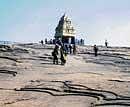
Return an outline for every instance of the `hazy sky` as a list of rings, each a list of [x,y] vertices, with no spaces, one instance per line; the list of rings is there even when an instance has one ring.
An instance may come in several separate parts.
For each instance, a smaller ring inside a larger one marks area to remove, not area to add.
[[[32,42],[32,41],[36,42],[47,37],[52,38],[53,37],[55,32],[55,28],[61,16],[66,12],[66,13],[72,20],[72,22],[75,27],[77,35],[77,37],[83,38],[86,40],[86,44],[99,44],[103,45],[105,40],[106,39],[107,39],[110,45],[120,46],[130,46],[130,0],[0,0],[0,40],[7,40],[23,42]]]

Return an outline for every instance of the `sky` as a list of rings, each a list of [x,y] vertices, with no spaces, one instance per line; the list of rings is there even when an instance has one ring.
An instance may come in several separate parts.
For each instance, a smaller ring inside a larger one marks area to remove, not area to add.
[[[104,41],[107,39],[109,45],[114,46],[130,46],[130,0],[0,0],[0,40],[5,40],[19,42],[37,42],[41,40],[41,39],[50,38],[48,39],[53,38],[55,33],[55,29],[61,16],[62,16],[65,12],[67,16],[71,18],[74,28],[75,26],[76,32],[76,37],[85,39],[85,43],[88,45],[93,45],[95,44],[100,45],[104,45]]]

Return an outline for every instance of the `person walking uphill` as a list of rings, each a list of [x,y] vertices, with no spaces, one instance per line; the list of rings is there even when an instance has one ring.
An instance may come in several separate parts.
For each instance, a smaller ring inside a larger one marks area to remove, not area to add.
[[[93,47],[95,58],[98,54],[97,55],[98,52],[98,48],[95,44],[94,47],[94,49]]]
[[[56,44],[54,49],[52,53],[53,59],[53,64],[58,64],[58,52],[59,46]]]

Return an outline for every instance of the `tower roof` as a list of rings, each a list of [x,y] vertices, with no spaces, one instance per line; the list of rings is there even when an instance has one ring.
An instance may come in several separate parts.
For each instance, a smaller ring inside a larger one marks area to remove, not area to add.
[[[71,19],[69,18],[68,17],[65,13],[60,19],[58,24],[55,30],[56,31],[55,36],[56,37],[69,36],[75,36],[75,30],[73,26],[72,25]]]

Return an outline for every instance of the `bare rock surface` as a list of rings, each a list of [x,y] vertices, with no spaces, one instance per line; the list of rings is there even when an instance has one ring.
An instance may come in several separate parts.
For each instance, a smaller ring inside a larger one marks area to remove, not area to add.
[[[52,65],[52,58],[51,53],[54,46],[52,45],[47,45],[41,46],[43,45],[36,44],[30,43],[32,44],[16,44],[12,46],[0,46],[0,103],[0,107],[95,107],[99,106],[100,107],[104,106],[108,107],[123,107],[130,106],[130,48],[122,47],[111,47],[107,48],[100,46],[99,49],[99,55],[95,58],[93,54],[93,50],[91,46],[78,46],[78,54],[74,55],[67,55],[67,62],[65,66],[60,65]]]

